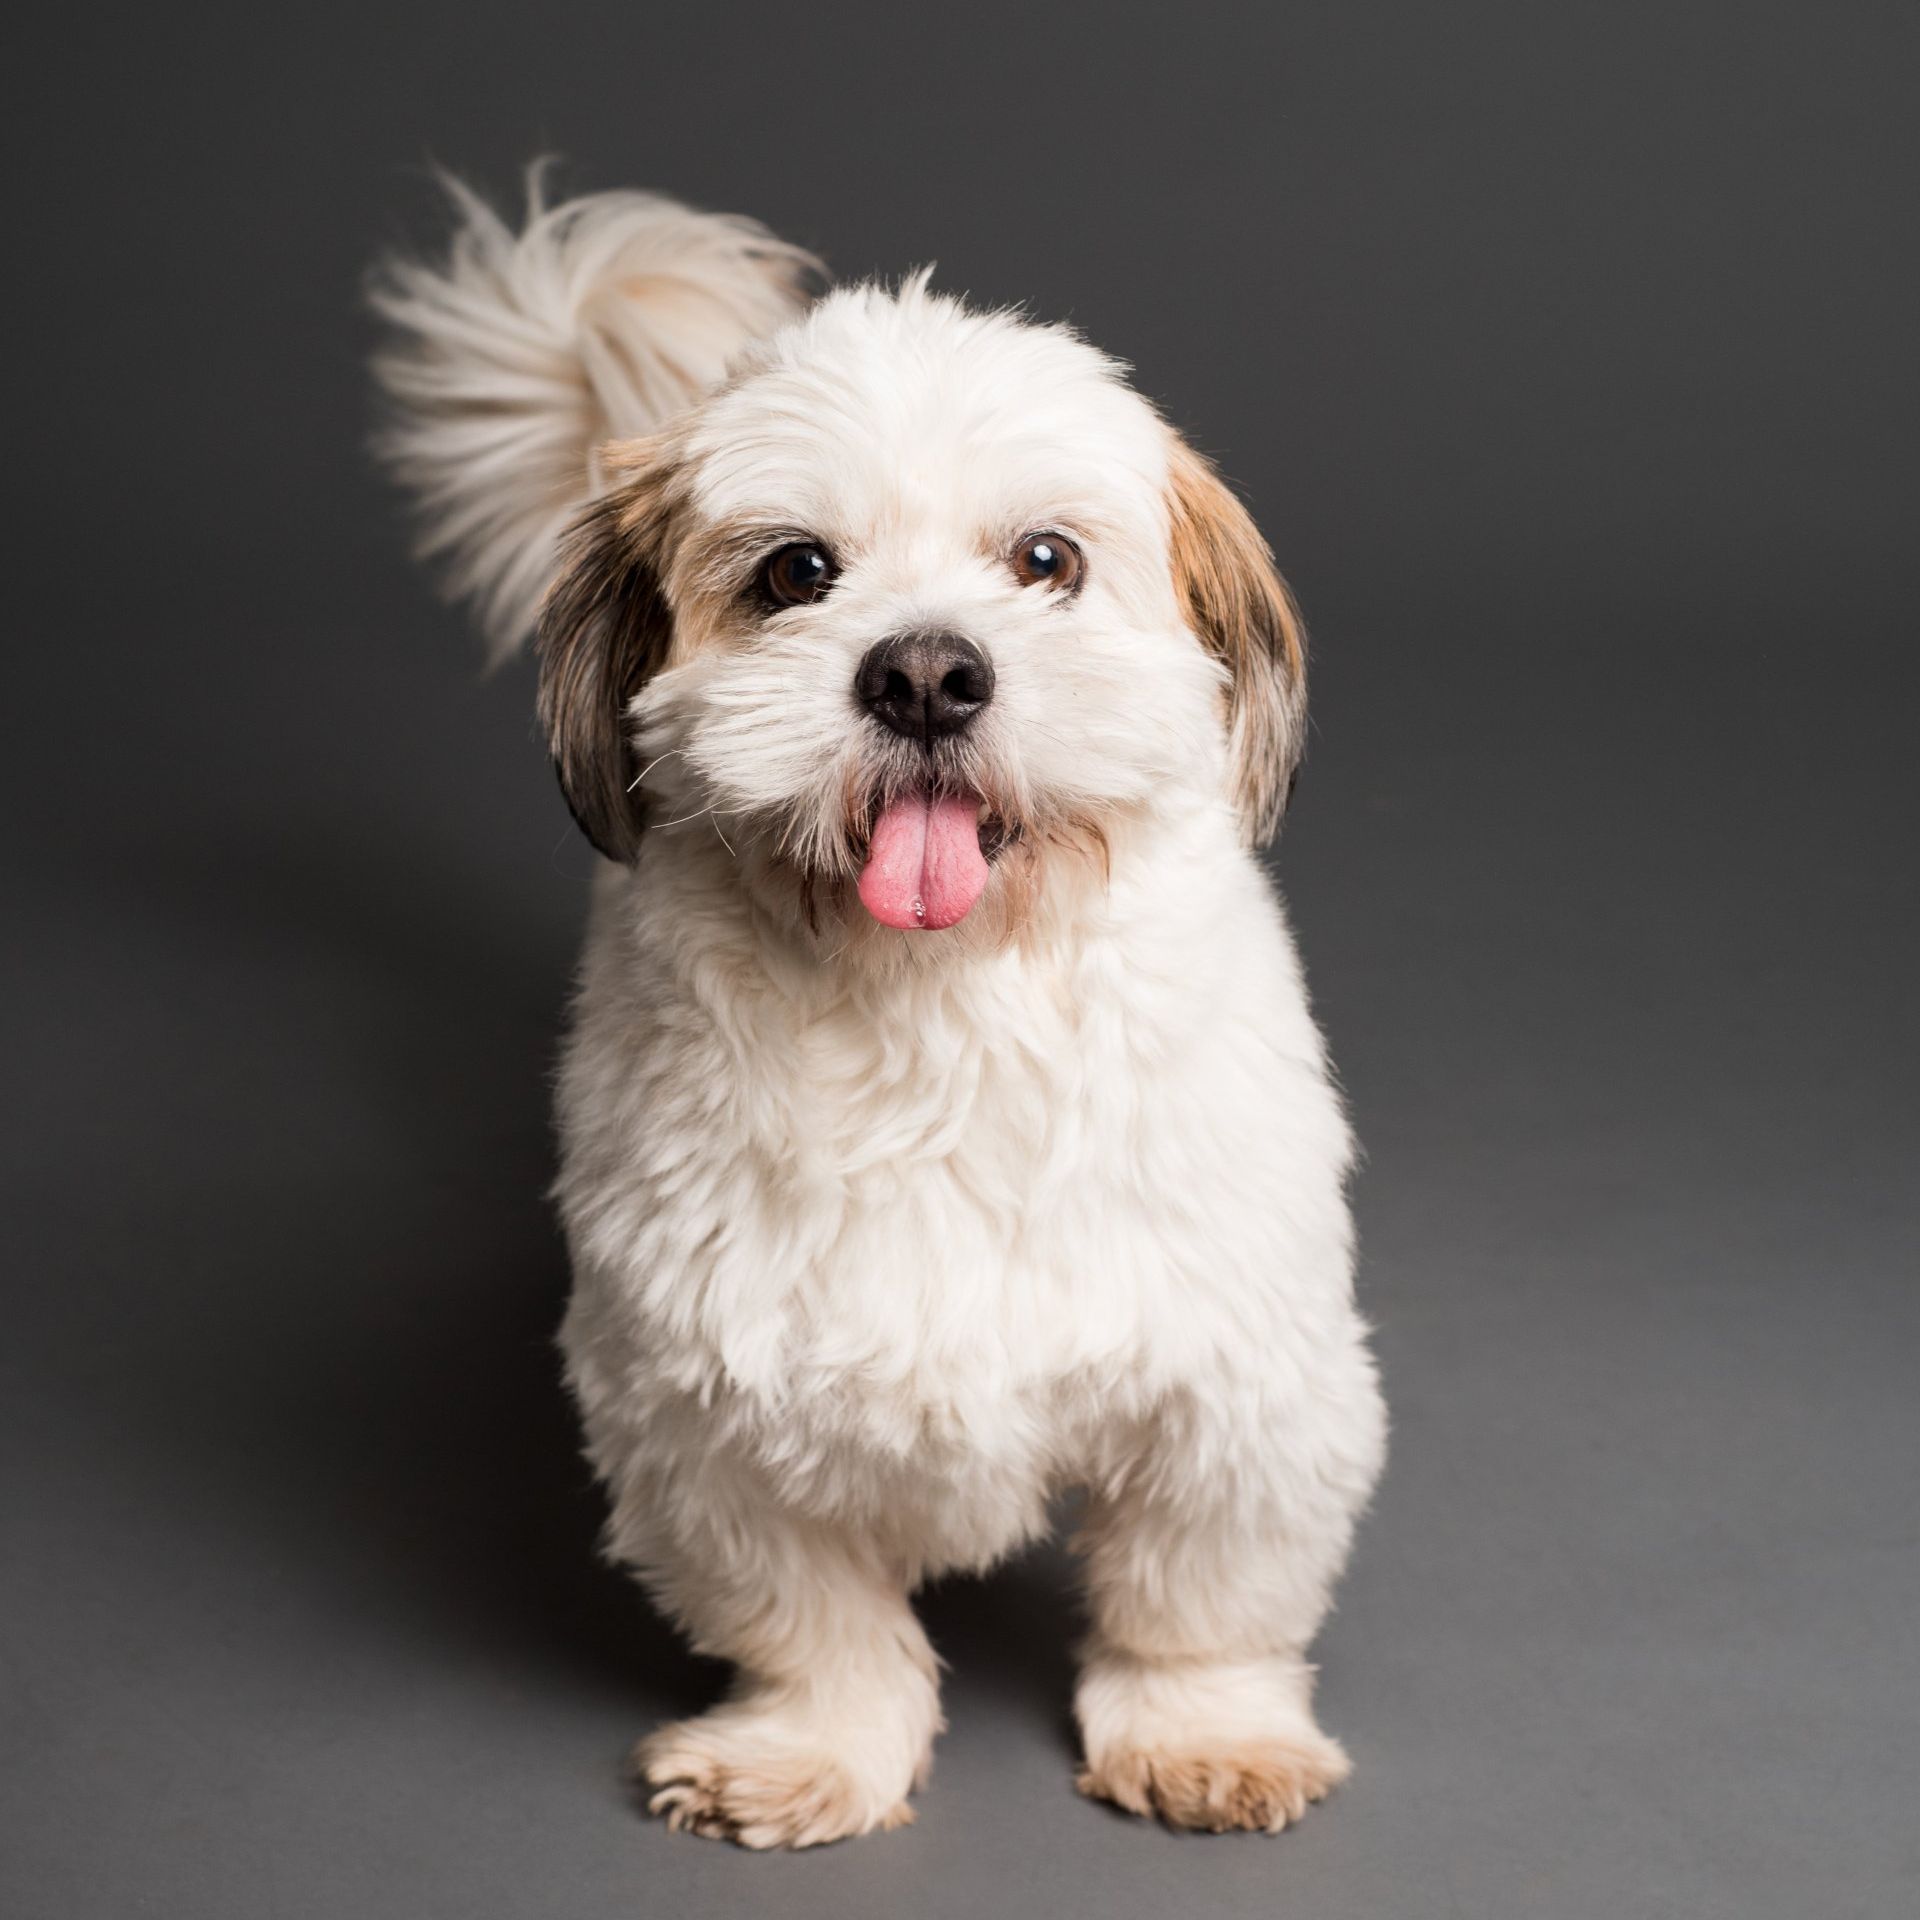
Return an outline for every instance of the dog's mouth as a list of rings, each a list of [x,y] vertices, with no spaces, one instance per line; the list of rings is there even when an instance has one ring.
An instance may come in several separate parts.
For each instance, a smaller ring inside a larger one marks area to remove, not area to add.
[[[859,898],[869,913],[884,926],[907,931],[941,930],[958,924],[974,908],[986,887],[991,862],[1013,836],[976,792],[914,788],[886,800],[876,811],[858,884]]]

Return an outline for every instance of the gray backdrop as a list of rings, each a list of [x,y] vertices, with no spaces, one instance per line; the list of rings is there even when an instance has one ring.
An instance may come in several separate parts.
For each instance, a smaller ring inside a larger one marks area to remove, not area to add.
[[[0,1908],[24,1917],[1174,1914],[1838,1920],[1912,1913],[1920,1893],[1920,1285],[1916,1282],[1915,780],[1916,16],[1912,6],[1642,3],[1041,10],[348,4],[43,12],[9,56],[6,840],[5,1320],[0,1320]],[[1071,1793],[1069,1571],[1050,1554],[928,1598],[954,1723],[912,1832],[781,1860],[672,1837],[635,1814],[618,1772],[631,1738],[715,1685],[591,1552],[596,1519],[548,1348],[565,1280],[546,1206],[545,1081],[587,870],[532,735],[525,668],[483,682],[463,620],[430,600],[367,461],[360,272],[380,244],[438,232],[427,158],[510,193],[522,158],[553,147],[572,186],[647,183],[761,215],[853,275],[937,259],[942,284],[1078,320],[1245,486],[1315,628],[1315,740],[1278,865],[1370,1158],[1356,1193],[1397,1453],[1323,1649],[1325,1714],[1358,1757],[1356,1782],[1285,1839],[1174,1839]]]

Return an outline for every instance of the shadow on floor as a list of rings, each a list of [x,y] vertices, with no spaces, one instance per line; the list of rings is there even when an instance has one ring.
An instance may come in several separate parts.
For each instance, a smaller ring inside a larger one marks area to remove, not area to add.
[[[480,1657],[521,1681],[630,1696],[636,1723],[697,1710],[722,1684],[723,1669],[695,1658],[625,1578],[595,1558],[601,1503],[582,1464],[552,1345],[566,1286],[564,1256],[543,1194],[552,1169],[544,1092],[574,931],[462,894],[426,860],[370,867],[365,846],[290,845],[198,847],[190,864],[149,848],[120,876],[139,942],[220,988],[182,1001],[152,1070],[231,1080],[216,1128],[156,1174],[157,1204],[181,1271],[157,1270],[118,1341],[79,1370],[78,1393],[97,1397],[97,1421],[167,1501],[332,1607],[379,1616],[383,1634]],[[945,1581],[925,1598],[928,1626],[948,1663],[1067,1740],[1073,1617],[1065,1556],[1047,1546],[982,1581]],[[265,1066],[235,1042],[254,1027],[298,1037]]]

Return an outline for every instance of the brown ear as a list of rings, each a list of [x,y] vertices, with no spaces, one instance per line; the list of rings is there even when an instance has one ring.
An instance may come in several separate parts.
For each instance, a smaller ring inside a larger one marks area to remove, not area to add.
[[[629,736],[628,708],[649,678],[666,661],[673,622],[659,582],[670,514],[666,474],[643,466],[636,477],[619,482],[574,524],[562,549],[561,569],[540,610],[536,644],[540,667],[537,710],[568,806],[587,837],[606,857],[631,865],[639,854],[644,824]],[[640,448],[619,449],[618,472],[632,473],[641,462]]]
[[[1229,671],[1229,778],[1247,844],[1258,845],[1273,836],[1286,806],[1304,744],[1306,701],[1305,633],[1301,618],[1268,547],[1246,509],[1205,459],[1175,438],[1170,469],[1171,558],[1175,580],[1197,639]]]

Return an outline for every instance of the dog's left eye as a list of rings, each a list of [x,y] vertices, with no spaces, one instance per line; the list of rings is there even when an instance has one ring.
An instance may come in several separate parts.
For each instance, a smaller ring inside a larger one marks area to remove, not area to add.
[[[1022,585],[1044,584],[1070,590],[1078,583],[1083,569],[1083,559],[1077,547],[1057,533],[1043,532],[1027,536],[1016,547],[1011,558],[1012,567]]]
[[[838,570],[829,554],[822,548],[811,543],[797,542],[781,548],[771,556],[762,570],[761,581],[767,597],[777,606],[786,607],[808,604],[820,598],[836,578]]]

